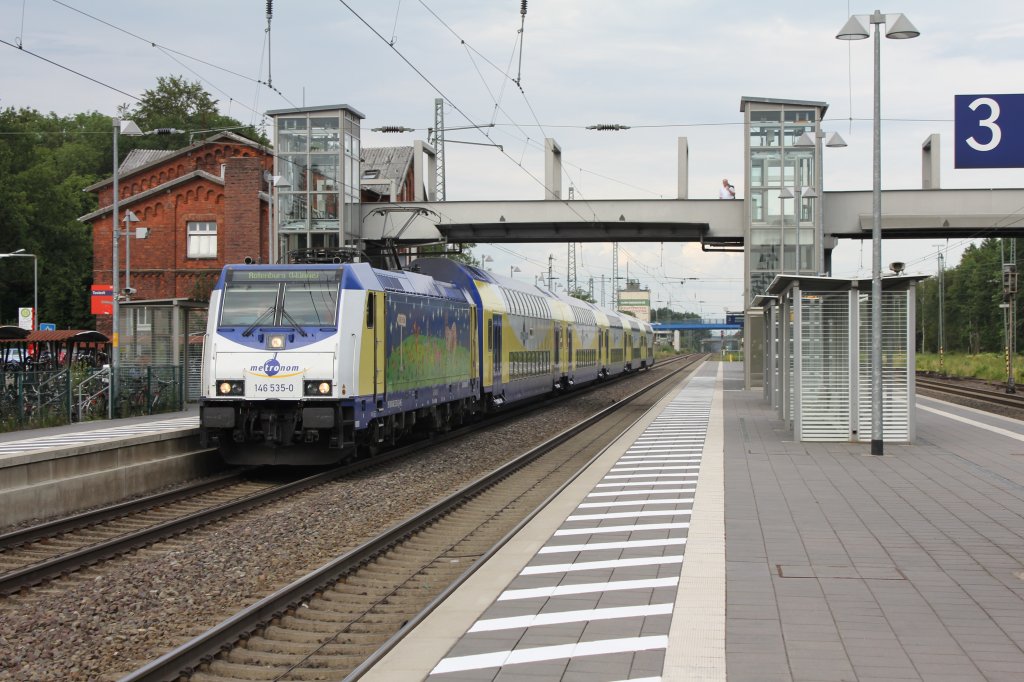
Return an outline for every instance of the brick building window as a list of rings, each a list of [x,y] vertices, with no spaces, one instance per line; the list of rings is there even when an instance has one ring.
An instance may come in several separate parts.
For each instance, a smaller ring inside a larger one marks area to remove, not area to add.
[[[216,222],[195,222],[189,221],[187,225],[187,258],[206,258],[213,259],[217,257],[217,227]]]

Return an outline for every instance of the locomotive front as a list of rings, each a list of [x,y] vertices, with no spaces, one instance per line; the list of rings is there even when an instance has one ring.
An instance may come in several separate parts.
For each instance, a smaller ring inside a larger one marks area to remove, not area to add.
[[[344,378],[339,376],[339,295],[344,265],[240,266],[226,266],[211,297],[207,334],[204,342],[203,393],[200,410],[201,437],[205,443],[216,443],[228,463],[261,464],[330,462],[339,459],[340,413],[338,402]]]

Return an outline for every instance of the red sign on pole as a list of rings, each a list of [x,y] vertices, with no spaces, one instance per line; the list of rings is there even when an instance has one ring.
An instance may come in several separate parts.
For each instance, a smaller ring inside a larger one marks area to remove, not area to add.
[[[112,285],[92,285],[91,290],[91,314],[96,315],[112,315],[113,309],[113,289]]]

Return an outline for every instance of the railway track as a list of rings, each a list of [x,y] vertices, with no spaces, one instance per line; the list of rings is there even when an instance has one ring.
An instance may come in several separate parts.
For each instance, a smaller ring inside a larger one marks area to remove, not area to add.
[[[0,535],[0,595],[8,595],[95,564],[270,503],[343,476],[349,476],[368,468],[381,465],[419,449],[423,443],[415,443],[297,480],[281,483],[248,477],[236,470],[199,484],[115,505]],[[432,442],[463,435],[565,399],[561,396],[534,405],[517,408],[480,423],[470,425],[443,437],[434,438]],[[575,391],[574,396],[585,393],[596,386]]]
[[[962,398],[988,405],[1017,409],[1024,411],[1024,395],[1013,393],[1007,393],[994,389],[987,389],[959,384],[954,380],[941,380],[919,375],[916,378],[917,389],[923,389],[944,395]]]
[[[355,678],[462,582],[480,564],[610,443],[674,386],[669,380],[700,363],[704,356],[692,359],[665,377],[524,454],[412,518],[225,620],[221,624],[123,678],[122,682],[149,682],[189,676],[196,682],[262,679],[286,680]]]
[[[171,537],[298,492],[315,485],[330,474],[343,475],[336,470],[283,484],[246,478],[236,471],[198,485],[152,496],[9,533],[0,537],[0,594],[9,595],[26,588]]]

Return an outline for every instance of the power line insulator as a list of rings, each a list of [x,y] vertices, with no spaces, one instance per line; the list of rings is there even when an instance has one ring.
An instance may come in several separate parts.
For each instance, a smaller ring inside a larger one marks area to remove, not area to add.
[[[527,0],[522,0],[521,5],[521,15],[524,16],[527,14]]]
[[[409,128],[402,126],[398,126],[392,125],[390,126],[382,126],[377,128],[373,128],[372,131],[376,132],[387,133],[395,133],[414,132],[415,129]]]

